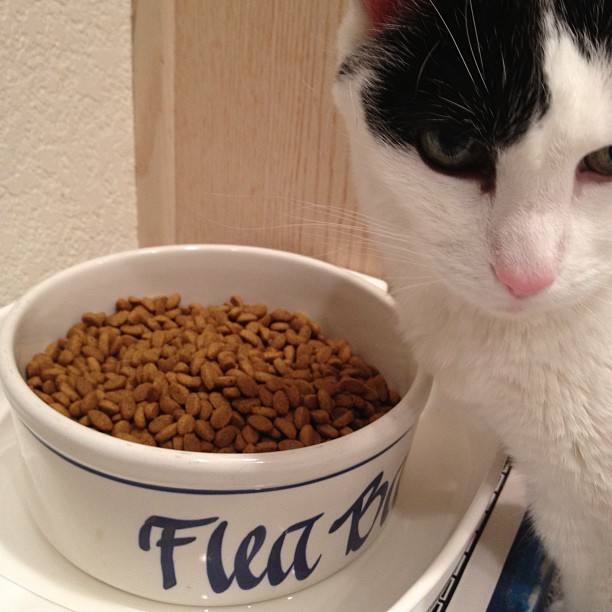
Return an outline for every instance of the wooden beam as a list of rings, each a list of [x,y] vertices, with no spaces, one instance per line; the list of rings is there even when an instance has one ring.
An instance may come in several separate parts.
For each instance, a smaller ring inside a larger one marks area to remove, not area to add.
[[[355,214],[347,144],[343,124],[333,108],[331,92],[336,62],[335,35],[346,5],[339,0],[135,0],[134,48],[137,178],[142,244],[210,242],[258,245],[298,252],[376,275],[379,267],[367,244],[364,227]]]

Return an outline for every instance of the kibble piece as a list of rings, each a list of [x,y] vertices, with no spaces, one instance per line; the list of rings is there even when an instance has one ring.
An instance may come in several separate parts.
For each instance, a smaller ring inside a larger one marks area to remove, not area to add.
[[[192,433],[187,433],[184,437],[183,442],[183,446],[184,450],[195,452],[200,452],[201,448],[200,442],[196,434]]]
[[[305,446],[309,446],[317,444],[321,442],[321,437],[315,429],[309,423],[300,428],[299,439]]]
[[[228,425],[216,432],[214,440],[214,445],[218,448],[223,448],[231,445],[239,432],[237,427],[232,425]]]
[[[272,440],[268,440],[257,443],[255,446],[255,452],[272,452],[277,450],[278,446],[276,442]]]
[[[195,423],[195,419],[192,415],[188,414],[184,414],[177,420],[177,430],[179,435],[183,435],[194,432]]]
[[[259,440],[259,433],[253,428],[248,424],[242,429],[241,433],[244,439],[247,444],[256,444]]]
[[[320,388],[317,392],[316,396],[319,407],[329,413],[332,411],[335,406],[335,404],[331,394],[324,388]]]
[[[93,426],[100,431],[105,432],[111,432],[113,428],[113,424],[109,416],[103,412],[99,410],[91,410],[87,413],[90,421]]]
[[[163,394],[160,398],[159,402],[159,406],[162,411],[167,414],[172,414],[178,409],[180,409],[180,404],[175,400],[171,397],[169,395]]]
[[[230,422],[232,415],[232,409],[231,405],[223,395],[217,392],[215,392],[210,394],[209,399],[214,409],[210,418],[210,422],[214,429],[220,429],[226,426]]]
[[[292,439],[286,439],[279,442],[278,445],[278,450],[291,450],[304,447],[304,444],[298,440]]]
[[[298,406],[294,413],[294,422],[296,427],[301,430],[305,426],[309,424],[311,418],[309,410],[303,406]]]
[[[259,415],[252,415],[248,417],[247,422],[253,429],[259,432],[264,433],[270,432],[274,427],[273,423],[267,417]]]
[[[175,422],[168,425],[161,430],[155,435],[155,441],[161,444],[169,440],[174,437],[177,433],[177,429],[178,427]]]
[[[329,424],[321,424],[316,426],[316,431],[320,434],[325,438],[329,439],[333,439],[338,438],[339,434],[338,430]]]
[[[250,375],[244,374],[236,377],[236,383],[239,390],[242,395],[248,398],[257,397],[259,394],[259,388],[257,383]]]
[[[211,443],[215,436],[215,431],[209,421],[198,419],[194,425],[194,431],[200,439]]]
[[[290,406],[288,397],[284,390],[278,390],[273,394],[272,401],[272,406],[278,415],[286,415],[289,411]]]
[[[164,414],[165,415],[158,416],[151,420],[151,421],[148,425],[148,430],[153,434],[157,434],[166,427],[174,422],[172,415]]]
[[[338,429],[348,426],[355,418],[354,413],[350,409],[346,408],[336,408],[332,413],[332,425]]]
[[[330,415],[327,411],[320,409],[310,411],[310,416],[312,420],[318,425],[325,424],[330,424]]]
[[[284,417],[277,417],[273,423],[276,428],[288,439],[297,439],[297,430],[294,424],[288,419]]]

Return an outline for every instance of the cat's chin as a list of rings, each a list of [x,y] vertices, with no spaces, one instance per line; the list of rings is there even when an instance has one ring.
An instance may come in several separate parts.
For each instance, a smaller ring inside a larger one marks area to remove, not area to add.
[[[513,320],[537,317],[562,310],[571,305],[556,299],[552,296],[538,295],[527,297],[516,297],[509,292],[501,291],[490,291],[468,295],[463,291],[451,288],[451,292],[460,298],[478,311],[499,319],[506,319]]]
[[[575,285],[570,292],[563,282],[555,284],[531,295],[519,296],[501,282],[492,274],[469,278],[464,276],[464,282],[460,284],[456,283],[451,275],[439,275],[442,282],[438,285],[442,291],[441,299],[453,301],[458,298],[481,314],[500,319],[527,319],[531,317],[538,318],[550,314],[573,310],[576,305],[587,300],[590,294],[587,287],[583,286],[579,290]]]
[[[529,303],[522,299],[514,299],[504,305],[487,307],[486,305],[480,304],[478,306],[498,318],[515,319],[522,319],[540,315],[553,311],[557,311],[560,307],[550,305]]]

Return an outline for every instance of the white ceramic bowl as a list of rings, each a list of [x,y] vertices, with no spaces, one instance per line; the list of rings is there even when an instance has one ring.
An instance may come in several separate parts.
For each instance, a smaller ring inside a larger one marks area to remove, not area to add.
[[[16,303],[6,319],[0,338],[0,377],[11,407],[18,441],[29,479],[23,489],[34,519],[49,541],[67,558],[84,571],[120,589],[158,601],[192,605],[219,605],[255,602],[291,593],[325,578],[362,553],[378,535],[392,505],[417,418],[430,394],[426,381],[413,383],[408,354],[397,338],[392,300],[381,290],[352,273],[315,260],[282,252],[247,247],[187,245],[136,250],[104,257],[68,269],[40,283]],[[30,358],[60,336],[87,311],[112,311],[117,297],[168,295],[176,291],[182,293],[184,303],[221,304],[234,294],[241,294],[247,302],[302,311],[321,324],[327,337],[347,338],[357,353],[379,368],[390,384],[406,395],[394,409],[375,422],[348,436],[302,449],[261,454],[218,454],[192,453],[138,445],[96,432],[58,414],[31,392],[22,375]]]

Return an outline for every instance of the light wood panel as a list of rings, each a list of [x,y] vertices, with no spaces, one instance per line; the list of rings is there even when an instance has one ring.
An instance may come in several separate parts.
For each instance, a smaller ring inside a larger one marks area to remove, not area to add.
[[[142,244],[203,242],[259,245],[300,252],[373,274],[378,273],[377,263],[366,247],[363,229],[354,219],[354,197],[349,174],[348,149],[342,123],[333,108],[331,93],[335,60],[335,34],[346,6],[339,0],[134,0],[134,63],[137,182]]]
[[[176,7],[173,0],[133,0],[133,63],[135,154],[139,244],[143,246],[176,243],[175,140],[174,44],[175,40],[174,16]]]

